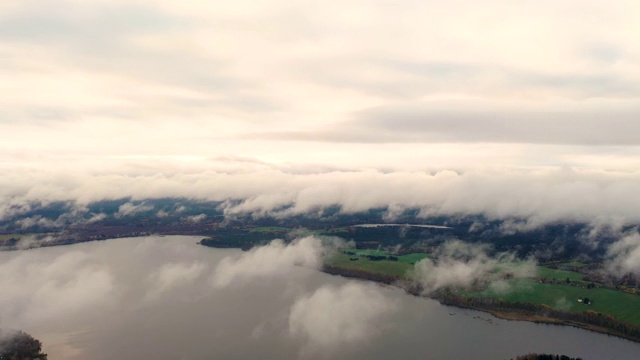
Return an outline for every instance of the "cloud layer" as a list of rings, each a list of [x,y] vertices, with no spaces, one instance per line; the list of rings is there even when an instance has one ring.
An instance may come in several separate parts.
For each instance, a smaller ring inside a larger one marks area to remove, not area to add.
[[[27,326],[31,327],[42,322],[53,321],[67,318],[97,308],[108,306],[110,299],[116,295],[116,289],[113,276],[107,267],[95,262],[89,254],[81,251],[70,251],[56,255],[48,259],[44,259],[42,253],[25,252],[4,262],[0,266],[0,286],[3,290],[0,295],[0,318],[4,324],[10,324],[14,326]]]
[[[381,331],[385,325],[383,321],[397,306],[394,300],[384,295],[375,285],[353,282],[338,287],[326,285],[318,289],[311,294],[299,298],[292,307],[289,317],[289,332],[294,336],[302,336],[308,340],[308,351],[329,351],[345,344],[355,345],[368,339]]]
[[[610,246],[608,250],[608,255],[610,259],[608,265],[610,271],[618,275],[623,275],[629,273],[639,275],[640,273],[640,234],[636,231],[622,236],[620,240]]]
[[[62,176],[53,171],[18,172],[5,174],[0,181],[0,219],[15,218],[17,228],[41,223],[59,227],[80,217],[87,221],[102,218],[101,214],[88,214],[86,205],[94,201],[130,197],[136,200],[120,206],[118,216],[130,216],[143,211],[156,211],[142,201],[149,198],[181,197],[223,202],[222,208],[228,217],[240,213],[250,213],[254,215],[283,217],[308,213],[319,213],[322,208],[338,205],[345,214],[376,208],[389,208],[389,218],[407,208],[419,209],[421,216],[481,214],[491,219],[523,219],[518,228],[526,229],[557,221],[575,221],[614,226],[637,224],[640,220],[640,204],[632,195],[640,192],[640,173],[563,167],[557,168],[520,168],[486,167],[462,170],[419,171],[347,170],[298,171],[290,168],[240,162],[225,163],[209,162],[187,169],[181,167],[161,169],[154,163],[136,172],[120,167],[121,174],[92,172],[80,169]],[[58,218],[24,217],[36,204],[47,204],[55,201],[69,202],[65,215]],[[204,219],[202,214],[189,219],[193,221]]]
[[[294,271],[294,267],[299,266],[315,269],[319,269],[322,264],[323,255],[331,249],[323,247],[322,239],[312,236],[297,239],[288,244],[281,240],[273,240],[267,245],[254,248],[238,257],[228,257],[223,259],[216,268],[214,273],[213,282],[216,287],[221,288],[234,284],[241,284],[251,280],[260,279],[265,279],[276,276],[282,276]]]
[[[435,259],[426,258],[415,264],[413,276],[426,294],[446,287],[469,288],[473,285],[497,284],[494,288],[507,292],[506,284],[501,282],[505,275],[512,277],[527,277],[534,276],[536,272],[536,263],[532,260],[524,261],[515,259],[515,256],[508,254],[499,254],[495,257],[488,256],[483,246],[455,241],[444,244],[434,255]]]
[[[638,141],[634,137],[640,92],[638,4],[629,0],[606,4],[593,0],[555,2],[546,0],[514,6],[509,0],[491,0],[480,5],[472,1],[404,1],[392,7],[384,0],[351,2],[241,1],[230,5],[205,2],[182,4],[164,0],[96,1],[59,0],[45,4],[35,1],[21,1],[0,9],[0,53],[5,61],[0,71],[3,105],[0,114],[0,162],[36,161],[52,155],[62,157],[67,163],[81,156],[103,165],[104,157],[167,156],[201,157],[233,155],[259,157],[266,161],[357,165],[367,161],[383,167],[418,158],[430,165],[436,160],[454,164],[465,159],[457,152],[492,163],[497,159],[537,165],[546,161],[566,161],[566,144],[582,158],[569,157],[572,163],[603,154],[619,158],[620,152],[602,145],[624,145],[621,158],[638,161]],[[501,150],[491,149],[486,143],[502,143]],[[467,150],[481,148],[486,157]],[[524,147],[530,155],[517,156]]]

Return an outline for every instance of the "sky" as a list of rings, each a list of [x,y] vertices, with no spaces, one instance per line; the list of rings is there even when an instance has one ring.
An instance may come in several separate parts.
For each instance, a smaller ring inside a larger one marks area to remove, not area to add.
[[[543,190],[519,196],[522,190],[548,184],[558,191],[550,200],[533,201],[534,206],[555,208],[567,202],[566,193],[588,203],[590,219],[602,200],[624,221],[636,220],[640,212],[623,193],[637,188],[640,171],[640,4],[636,0],[598,1],[593,0],[531,1],[490,0],[414,1],[236,1],[232,2],[147,0],[46,1],[5,1],[0,7],[0,176],[4,203],[18,198],[92,200],[105,197],[179,195],[210,198],[283,198],[311,208],[317,201],[304,205],[305,189],[342,200],[351,196],[353,189],[386,182],[385,175],[406,179],[396,183],[398,190],[411,186],[428,189],[426,196],[446,192],[436,205],[444,208],[453,195],[495,188],[479,196],[477,208],[497,215],[525,207]],[[416,185],[424,175],[458,178],[450,188]],[[514,206],[484,205],[482,198],[517,196]],[[412,201],[401,196],[378,201],[386,205]],[[562,212],[562,218],[570,217],[573,209]],[[455,183],[469,184],[463,192]],[[490,185],[476,179],[493,179]]]

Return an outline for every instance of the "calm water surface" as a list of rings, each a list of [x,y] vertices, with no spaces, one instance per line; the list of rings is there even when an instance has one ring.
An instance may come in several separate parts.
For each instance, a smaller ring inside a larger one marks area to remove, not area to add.
[[[394,310],[373,325],[365,338],[319,347],[310,347],[308,338],[289,332],[289,316],[295,301],[327,285],[339,287],[351,282],[362,282],[328,275],[309,269],[298,267],[284,274],[237,282],[223,288],[214,287],[211,280],[217,265],[223,258],[241,256],[241,251],[208,248],[197,245],[195,237],[176,236],[168,237],[129,238],[0,254],[0,267],[5,285],[12,294],[0,297],[5,310],[0,314],[1,326],[22,328],[43,341],[50,359],[283,359],[309,358],[332,359],[507,359],[529,352],[560,353],[587,359],[640,359],[640,344],[574,328],[499,320],[487,314],[443,306],[432,300],[410,296],[396,288],[376,286],[376,290],[395,304]],[[329,311],[325,316],[337,316]]]

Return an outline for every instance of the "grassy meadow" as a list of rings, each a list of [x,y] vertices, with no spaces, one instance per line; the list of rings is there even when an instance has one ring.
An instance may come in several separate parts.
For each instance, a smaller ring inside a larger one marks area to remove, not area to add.
[[[598,288],[587,289],[582,274],[572,271],[555,269],[544,266],[538,266],[536,278],[526,278],[503,280],[499,286],[489,286],[486,290],[473,292],[461,291],[461,295],[472,297],[496,298],[511,302],[523,302],[546,305],[561,310],[581,312],[589,310],[612,315],[619,319],[632,324],[640,326],[640,296],[626,293],[612,289]],[[382,250],[367,250],[349,249],[336,253],[328,259],[326,264],[345,269],[364,271],[376,274],[390,275],[404,277],[408,277],[417,261],[429,256],[424,253],[416,253],[397,256],[398,261],[384,260],[370,260],[364,256],[391,256]],[[557,283],[540,283],[538,277],[543,278],[557,280]],[[578,302],[578,299],[588,298],[593,302],[589,305]],[[566,283],[567,277],[571,284]],[[348,255],[345,251],[353,253]]]
[[[396,256],[398,259],[397,261],[387,260],[370,260],[364,256],[393,256],[381,250],[362,250],[350,249],[346,251],[355,253],[353,255],[343,252],[339,252],[330,257],[327,261],[327,264],[344,269],[364,271],[379,274],[398,276],[405,277],[408,272],[412,270],[415,262],[427,257],[427,254],[422,253],[418,253]]]
[[[614,316],[618,319],[636,325],[640,325],[640,296],[626,293],[612,289],[600,288],[589,289],[579,286],[573,286],[565,284],[554,284],[540,283],[536,279],[512,279],[507,281],[508,285],[507,292],[503,287],[497,288],[490,287],[484,291],[472,292],[462,292],[466,296],[472,297],[495,298],[511,302],[524,302],[538,304],[543,304],[555,309],[580,312],[590,310]],[[577,301],[586,297],[590,299],[591,304],[587,305]]]

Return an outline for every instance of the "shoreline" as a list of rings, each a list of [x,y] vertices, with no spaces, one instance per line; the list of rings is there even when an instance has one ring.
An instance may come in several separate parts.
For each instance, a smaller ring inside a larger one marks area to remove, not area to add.
[[[373,273],[360,270],[346,269],[326,264],[319,270],[327,274],[374,282],[393,286],[403,290],[411,295],[437,300],[442,305],[488,313],[496,318],[509,321],[525,321],[540,324],[569,326],[625,339],[640,344],[640,335],[636,337],[619,332],[604,326],[572,320],[554,317],[535,312],[513,308],[502,308],[498,309],[487,306],[476,306],[460,301],[464,298],[442,294],[431,296],[423,294],[420,288],[411,282],[398,276]],[[134,233],[103,239],[65,239],[66,241],[53,242],[42,244],[38,247],[64,246],[80,243],[130,237],[141,237],[153,235],[165,236],[178,234],[164,233],[156,233],[152,234]],[[0,251],[28,250],[32,248],[22,249],[4,247]],[[210,246],[199,241],[198,245]],[[192,236],[203,236],[198,234]]]
[[[442,305],[449,306],[461,309],[465,309],[478,311],[489,314],[498,319],[509,321],[520,321],[531,322],[537,324],[564,326],[568,326],[615,337],[624,339],[636,343],[640,344],[640,339],[613,331],[607,328],[589,324],[555,318],[539,314],[529,313],[516,311],[500,310],[472,307],[468,307],[451,304],[444,302],[437,298],[425,296],[424,297],[436,300]],[[423,295],[415,295],[419,297]]]
[[[406,280],[399,277],[365,272],[364,271],[344,269],[325,264],[320,271],[331,275],[370,281],[387,285],[394,286],[403,290],[410,295],[432,299],[438,301],[441,305],[464,309],[474,310],[490,314],[496,318],[509,321],[525,321],[540,324],[564,326],[569,326],[607,335],[625,339],[636,343],[640,343],[640,337],[636,337],[616,331],[607,327],[597,325],[573,320],[559,318],[550,316],[537,312],[520,310],[514,308],[498,309],[485,306],[474,306],[458,301],[461,298],[442,294],[437,294],[433,296],[429,296],[422,293],[419,287]]]

